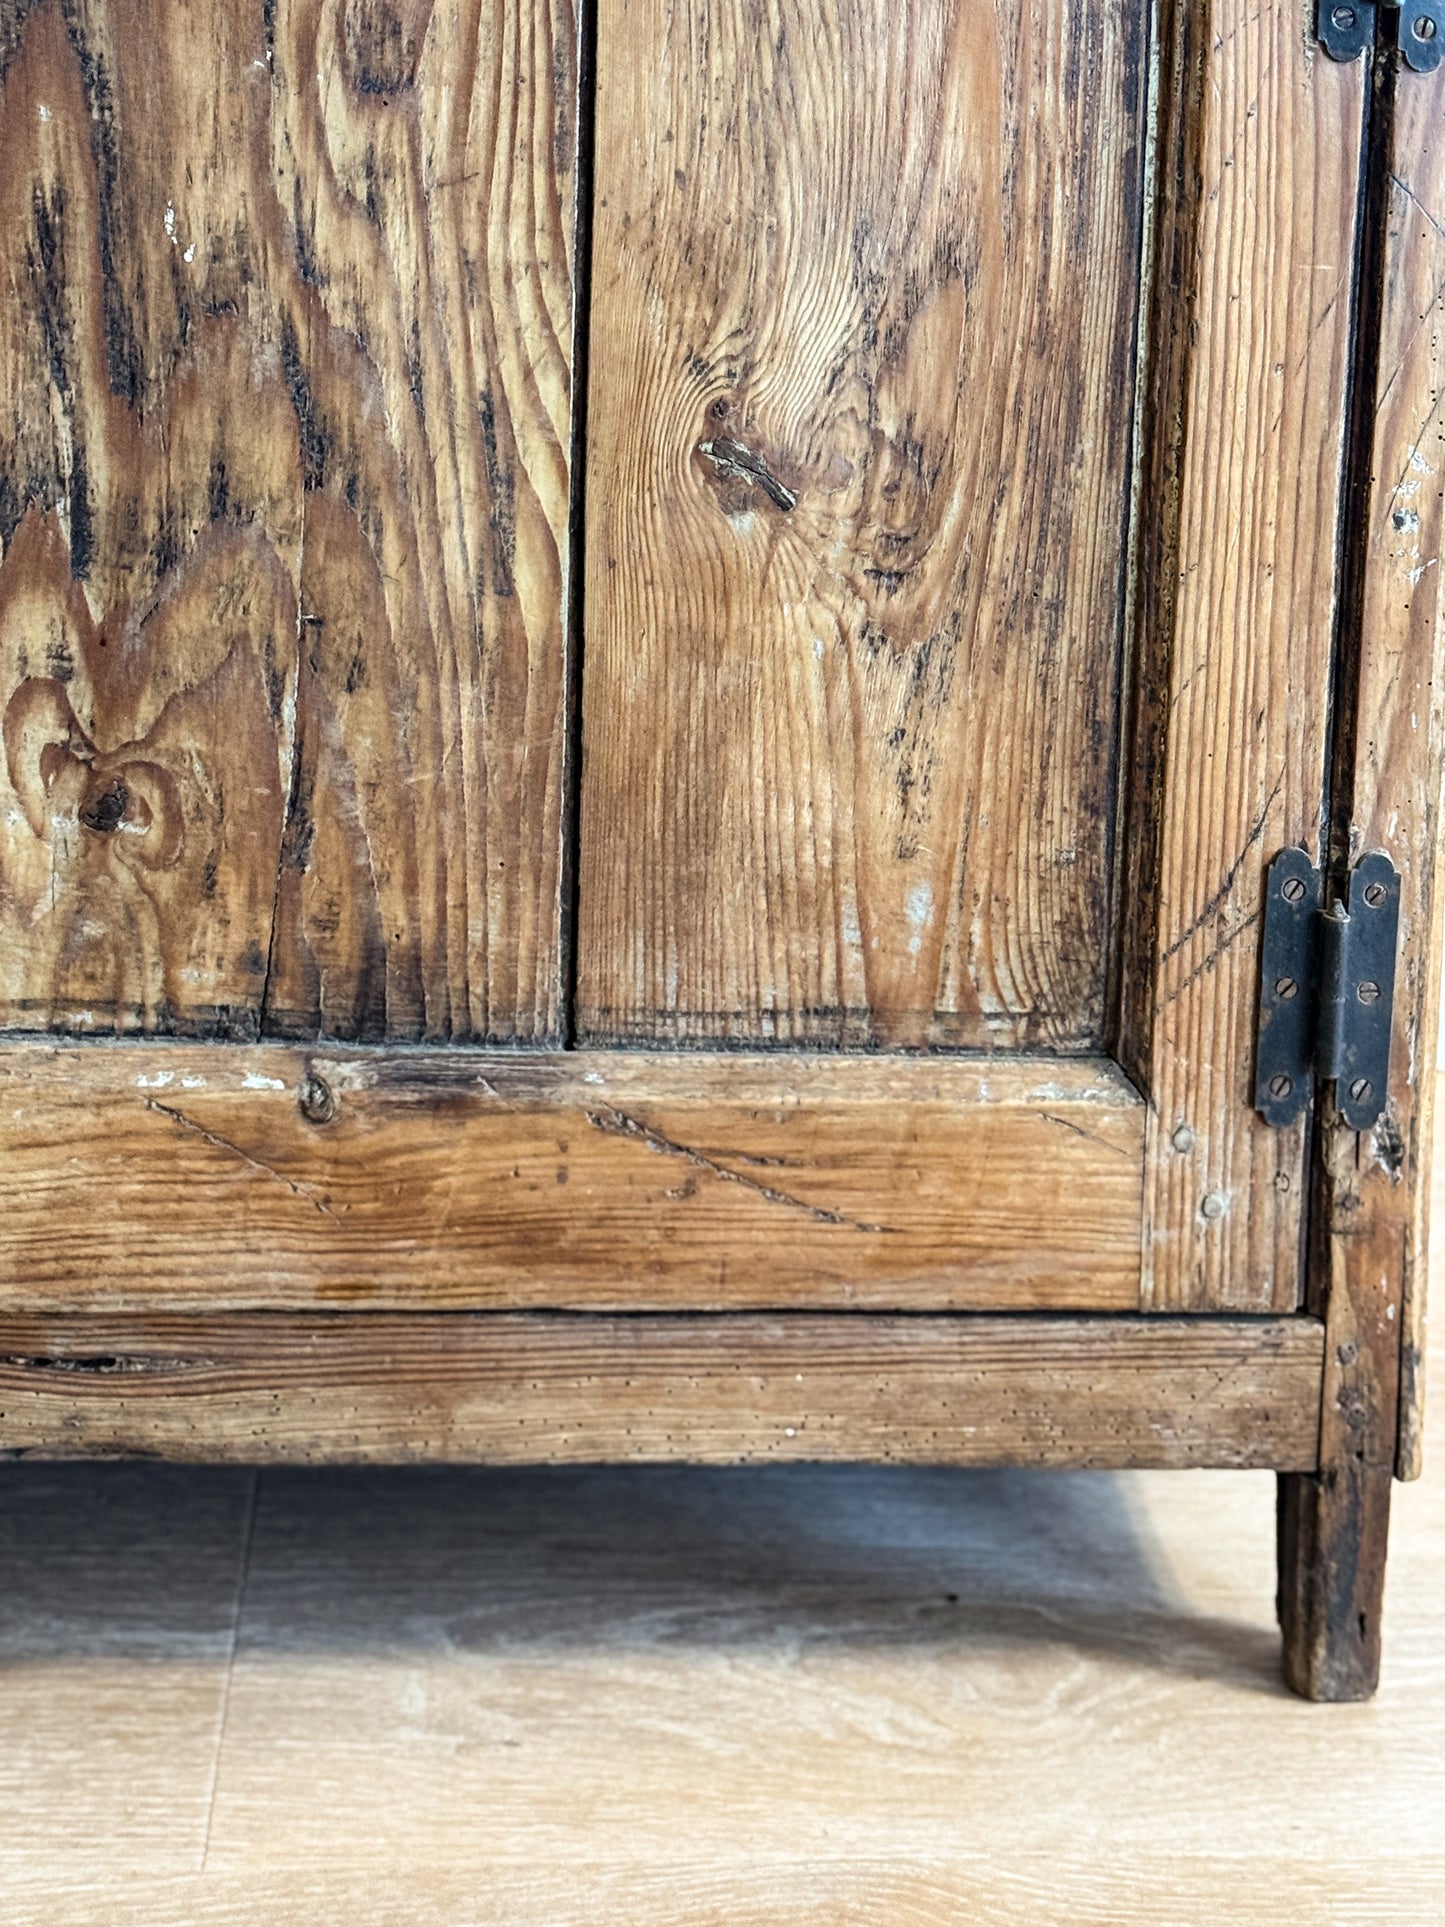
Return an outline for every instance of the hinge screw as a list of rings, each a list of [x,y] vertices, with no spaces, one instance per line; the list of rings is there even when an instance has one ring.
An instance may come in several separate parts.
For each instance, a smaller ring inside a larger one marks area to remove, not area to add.
[[[1367,980],[1360,983],[1357,988],[1358,1001],[1369,1006],[1379,1000],[1381,993],[1380,985],[1373,981]]]
[[[1334,26],[1341,31],[1345,31],[1355,26],[1356,16],[1354,8],[1346,5],[1341,5],[1334,8],[1331,16]]]
[[[1276,995],[1283,1001],[1291,1000],[1297,994],[1298,986],[1296,979],[1285,976],[1278,979],[1275,984]]]
[[[1385,900],[1387,892],[1385,886],[1378,882],[1371,882],[1364,890],[1364,900],[1367,905],[1373,908],[1378,908]]]
[[[1283,1099],[1289,1096],[1293,1088],[1293,1079],[1288,1075],[1280,1072],[1270,1079],[1269,1088],[1272,1095],[1278,1099]]]
[[[1349,1085],[1349,1093],[1352,1099],[1358,1102],[1363,1102],[1372,1095],[1372,1086],[1369,1080],[1365,1078],[1357,1078]]]
[[[1282,885],[1282,894],[1286,900],[1292,903],[1298,903],[1303,899],[1306,893],[1306,887],[1303,881],[1297,877],[1287,877]]]

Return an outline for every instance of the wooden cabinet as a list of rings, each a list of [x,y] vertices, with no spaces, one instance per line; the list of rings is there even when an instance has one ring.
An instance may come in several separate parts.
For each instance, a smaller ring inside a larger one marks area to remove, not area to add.
[[[1300,0],[595,0],[141,0],[0,0],[0,369],[8,434],[0,451],[0,1450],[254,1458],[896,1457],[968,1464],[1247,1465],[1280,1472],[1285,1657],[1302,1691],[1356,1697],[1374,1684],[1390,1474],[1415,1469],[1435,988],[1445,183],[1445,80],[1380,47],[1330,60]],[[1390,859],[1399,932],[1388,1087],[1368,1128],[1353,1129],[1327,1083],[1283,1126],[1254,1108],[1267,864],[1296,846],[1324,870],[1326,913],[1362,852]]]

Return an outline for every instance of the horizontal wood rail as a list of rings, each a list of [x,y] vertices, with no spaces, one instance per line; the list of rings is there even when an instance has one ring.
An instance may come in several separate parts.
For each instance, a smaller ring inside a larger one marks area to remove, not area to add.
[[[982,1466],[1237,1467],[1301,1471],[1317,1465],[1323,1326],[1311,1317],[1076,1318],[1047,1315],[910,1317],[814,1314],[762,1317],[334,1313],[0,1319],[0,1456],[100,1457],[142,1454],[176,1460],[450,1462],[890,1460]]]
[[[0,1055],[0,1310],[447,1309],[709,1310],[810,1308],[900,1310],[1138,1310],[1144,1104],[1108,1059],[326,1049],[99,1042],[8,1047]]]

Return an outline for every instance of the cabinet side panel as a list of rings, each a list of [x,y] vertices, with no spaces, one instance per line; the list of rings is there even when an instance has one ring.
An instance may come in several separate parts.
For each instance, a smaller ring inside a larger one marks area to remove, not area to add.
[[[576,71],[572,0],[230,4],[228,0],[0,3],[0,385],[5,431],[0,438],[0,1027],[413,1039],[551,1039],[560,1029],[559,923]]]
[[[1302,1290],[1303,1127],[1274,1132],[1251,1110],[1261,888],[1266,861],[1285,844],[1319,848],[1336,599],[1336,554],[1350,367],[1364,65],[1338,66],[1317,50],[1298,5],[1257,7],[1242,0],[1191,0],[1174,14],[1175,156],[1161,156],[1161,180],[1170,184],[1159,261],[1177,277],[1160,295],[1177,352],[1173,416],[1156,425],[1169,444],[1167,498],[1149,506],[1170,521],[1174,554],[1153,574],[1139,652],[1146,691],[1132,753],[1148,796],[1139,796],[1127,847],[1135,890],[1129,916],[1143,940],[1126,980],[1124,1056],[1150,1095],[1143,1302],[1151,1309],[1290,1309]]]
[[[590,385],[578,1029],[593,1041],[1089,1047],[1102,1039],[1109,940],[1110,829],[1140,230],[1144,9],[1123,0],[829,0],[601,0]]]

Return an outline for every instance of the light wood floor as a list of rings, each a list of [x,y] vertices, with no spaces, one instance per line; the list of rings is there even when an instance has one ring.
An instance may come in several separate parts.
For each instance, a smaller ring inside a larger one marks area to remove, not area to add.
[[[162,1468],[0,1466],[0,1924],[12,1927],[155,1927],[316,1923],[346,1927],[722,1927],[924,1927],[1252,1927],[1435,1927],[1445,1916],[1445,1390],[1440,1387],[1427,1478],[1396,1493],[1382,1692],[1369,1707],[1312,1708],[1283,1693],[1272,1613],[1273,1481],[1260,1474],[1093,1475],[830,1469],[263,1473]]]

